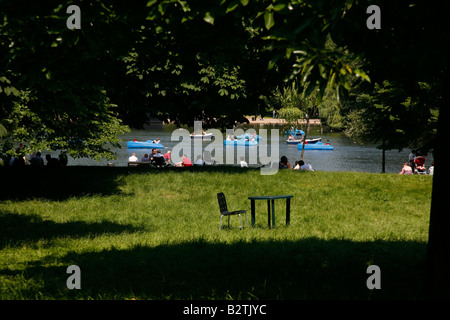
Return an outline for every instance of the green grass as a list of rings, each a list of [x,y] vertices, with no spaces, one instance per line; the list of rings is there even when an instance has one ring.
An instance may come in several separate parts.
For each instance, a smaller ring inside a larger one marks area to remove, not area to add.
[[[0,299],[355,299],[420,299],[422,294],[432,181],[432,177],[340,172],[304,172],[282,171],[272,176],[261,176],[259,170],[224,167],[160,170],[117,168],[86,168],[68,167],[57,171],[3,170],[0,174],[9,181],[0,195]],[[285,227],[285,200],[276,200],[276,229],[267,228],[267,205],[265,201],[256,201],[256,228],[238,229],[238,216],[231,217],[231,227],[219,231],[219,210],[216,195],[219,191],[225,193],[230,210],[246,209],[250,223],[250,202],[247,197],[253,195],[292,194],[291,225]],[[381,290],[370,290],[366,287],[367,265],[376,264],[381,268]],[[66,268],[73,263],[81,268],[81,290],[68,290]]]

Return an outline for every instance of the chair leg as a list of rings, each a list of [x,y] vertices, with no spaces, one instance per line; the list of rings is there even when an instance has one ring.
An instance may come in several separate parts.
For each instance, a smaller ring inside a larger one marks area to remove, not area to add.
[[[221,230],[221,227],[223,215],[221,215],[220,222],[219,230]]]
[[[243,228],[242,223],[241,214],[239,214],[240,224],[240,228],[242,231]]]
[[[247,225],[247,229],[249,226],[248,221],[248,217],[246,213],[245,213]]]

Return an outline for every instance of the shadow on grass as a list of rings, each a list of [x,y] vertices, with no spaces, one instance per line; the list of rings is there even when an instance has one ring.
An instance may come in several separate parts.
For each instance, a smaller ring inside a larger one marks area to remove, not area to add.
[[[121,177],[131,174],[163,174],[167,172],[219,172],[225,174],[244,174],[249,171],[260,170],[257,168],[243,168],[236,166],[210,166],[200,167],[196,166],[188,168],[169,167],[165,168],[139,167],[117,167],[95,166],[72,166],[60,168],[45,167],[25,167],[21,168],[9,167],[0,167],[0,175],[1,179],[0,188],[0,200],[23,200],[36,198],[60,201],[73,197],[77,197],[91,195],[100,195],[105,196],[119,194],[124,194],[120,189],[121,183]]]
[[[0,168],[0,175],[2,178],[2,182],[0,186],[0,200],[23,200],[33,198],[39,198],[58,201],[73,197],[91,195],[95,194],[102,195],[112,195],[121,193],[120,187],[120,182],[118,178],[121,172],[108,167],[65,167],[61,168],[41,167],[25,167],[23,168]]]
[[[23,215],[1,212],[0,215],[0,249],[6,246],[21,246],[25,243],[29,244],[41,240],[51,240],[60,237],[71,237],[76,238],[89,236],[94,237],[101,234],[110,233],[134,232],[139,230],[135,226],[118,224],[107,221],[103,221],[100,223],[88,223],[81,221],[58,223],[51,221],[44,221],[39,215]]]
[[[356,242],[337,240],[326,241],[314,238],[290,241],[238,242],[233,244],[211,243],[202,240],[178,244],[153,247],[138,246],[130,250],[111,249],[100,252],[71,253],[61,258],[64,266],[47,267],[40,262],[32,264],[20,275],[27,279],[41,279],[45,286],[39,289],[47,297],[61,299],[127,299],[131,298],[148,299],[341,299],[421,299],[425,265],[426,244],[413,242]],[[66,289],[66,268],[70,265],[78,265],[81,270],[81,290]],[[369,290],[365,284],[368,278],[367,267],[374,264],[381,268],[381,290]],[[24,290],[21,295],[33,299],[35,292]],[[8,270],[0,270],[0,274],[19,275]]]

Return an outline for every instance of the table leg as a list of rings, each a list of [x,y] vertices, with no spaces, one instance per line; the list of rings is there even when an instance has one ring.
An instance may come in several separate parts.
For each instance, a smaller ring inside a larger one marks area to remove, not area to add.
[[[255,200],[251,200],[251,221],[252,227],[255,227]]]
[[[290,198],[287,198],[286,201],[286,225],[290,225]]]
[[[274,203],[274,199],[272,199],[272,227],[275,227],[275,214]]]
[[[270,199],[267,200],[268,216],[268,226],[270,230],[271,225],[271,221],[269,220],[271,220],[270,215]]]

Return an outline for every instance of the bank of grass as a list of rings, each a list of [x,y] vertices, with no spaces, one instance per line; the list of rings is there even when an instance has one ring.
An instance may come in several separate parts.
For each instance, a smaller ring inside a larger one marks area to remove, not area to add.
[[[69,167],[59,170],[2,170],[1,176],[10,181],[0,195],[0,299],[331,299],[420,299],[423,282],[432,180],[430,176],[402,176],[398,175],[340,172],[304,172],[282,171],[270,176],[261,176],[259,170],[223,167],[162,170],[130,168],[84,168]],[[285,200],[276,200],[276,229],[267,228],[267,202],[256,201],[256,228],[238,229],[238,216],[231,217],[231,228],[219,231],[219,210],[216,196],[217,192],[225,192],[230,210],[245,209],[251,224],[249,195],[292,194],[290,227],[285,226]],[[382,290],[368,290],[366,267],[373,264],[381,268]],[[68,290],[66,268],[72,264],[80,266],[82,285],[81,290]]]

